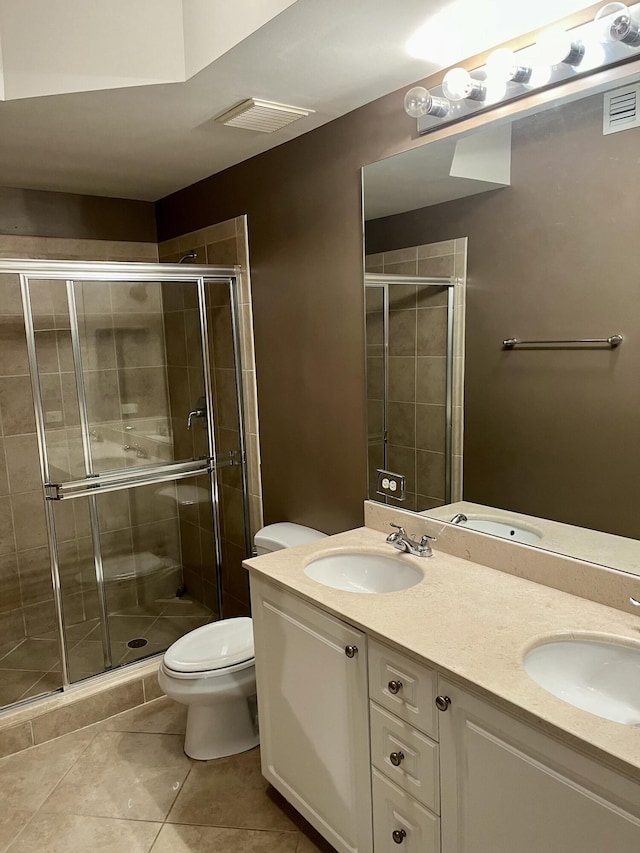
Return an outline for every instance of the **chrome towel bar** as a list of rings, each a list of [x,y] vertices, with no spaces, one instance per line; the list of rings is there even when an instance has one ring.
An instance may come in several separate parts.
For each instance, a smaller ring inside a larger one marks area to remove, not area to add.
[[[605,338],[579,339],[537,340],[522,340],[515,338],[510,338],[503,340],[503,348],[509,350],[521,345],[571,345],[606,344],[612,348],[618,347],[623,341],[623,336],[620,334],[615,334]]]

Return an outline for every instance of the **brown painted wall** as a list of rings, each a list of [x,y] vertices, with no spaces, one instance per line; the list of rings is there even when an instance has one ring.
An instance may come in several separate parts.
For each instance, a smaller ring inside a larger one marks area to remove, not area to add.
[[[362,523],[362,502],[366,495],[366,453],[363,278],[360,167],[418,144],[414,121],[403,113],[404,90],[391,94],[299,138],[165,198],[155,205],[160,240],[164,240],[246,213],[248,221],[255,324],[257,375],[266,523],[286,519],[315,526],[330,533]],[[567,20],[568,26],[586,21],[592,8]],[[464,64],[476,68],[485,58],[479,55]],[[512,44],[516,48],[532,43],[529,35]],[[439,82],[441,75],[425,84]]]
[[[636,509],[640,501],[640,426],[638,366],[640,362],[640,298],[635,247],[637,240],[640,205],[632,176],[636,168],[640,129],[602,137],[603,96],[596,96],[519,122],[514,126],[511,187],[370,223],[367,229],[367,252],[376,252],[465,235],[469,237],[467,304],[467,357],[465,391],[465,499],[634,537],[640,536]],[[600,337],[619,332],[625,334],[625,343],[615,351],[562,349],[505,352],[500,345],[505,337],[538,338]]]
[[[0,234],[30,236],[121,241],[156,242],[156,229],[153,203],[144,201],[0,187]]]

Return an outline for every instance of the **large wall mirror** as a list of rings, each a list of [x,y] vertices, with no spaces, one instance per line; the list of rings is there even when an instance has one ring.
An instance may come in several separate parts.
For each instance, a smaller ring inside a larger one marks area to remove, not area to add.
[[[602,74],[595,85],[534,108],[521,105],[518,112],[468,130],[461,122],[457,135],[427,137],[421,146],[364,168],[367,367],[369,422],[369,497],[523,543],[640,574],[640,154],[638,74],[625,78],[619,73],[605,86]],[[402,474],[407,482],[405,499],[378,494],[380,469]],[[620,122],[605,93],[613,91],[632,107]]]

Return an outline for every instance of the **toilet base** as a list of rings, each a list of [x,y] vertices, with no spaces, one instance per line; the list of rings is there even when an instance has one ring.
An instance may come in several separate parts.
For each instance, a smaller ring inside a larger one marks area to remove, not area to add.
[[[189,757],[199,760],[207,760],[224,757],[252,749],[259,745],[256,704],[255,697],[243,697],[233,701],[228,701],[214,705],[190,705],[188,711],[184,750]]]

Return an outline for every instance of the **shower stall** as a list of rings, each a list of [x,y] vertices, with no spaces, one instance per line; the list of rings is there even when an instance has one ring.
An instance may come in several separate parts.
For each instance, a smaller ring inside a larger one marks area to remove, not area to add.
[[[366,273],[365,279],[366,355],[368,426],[369,498],[413,510],[423,510],[451,502],[454,490],[452,480],[453,438],[455,278],[449,277],[427,277],[378,273]],[[402,500],[377,493],[377,474],[379,470],[392,471],[405,477],[407,494]]]
[[[239,271],[232,267],[0,260],[0,410],[3,454],[0,473],[0,707],[58,690],[81,680],[161,652],[183,634],[224,614],[222,573],[232,571],[228,559],[248,555],[250,547],[239,312]]]

